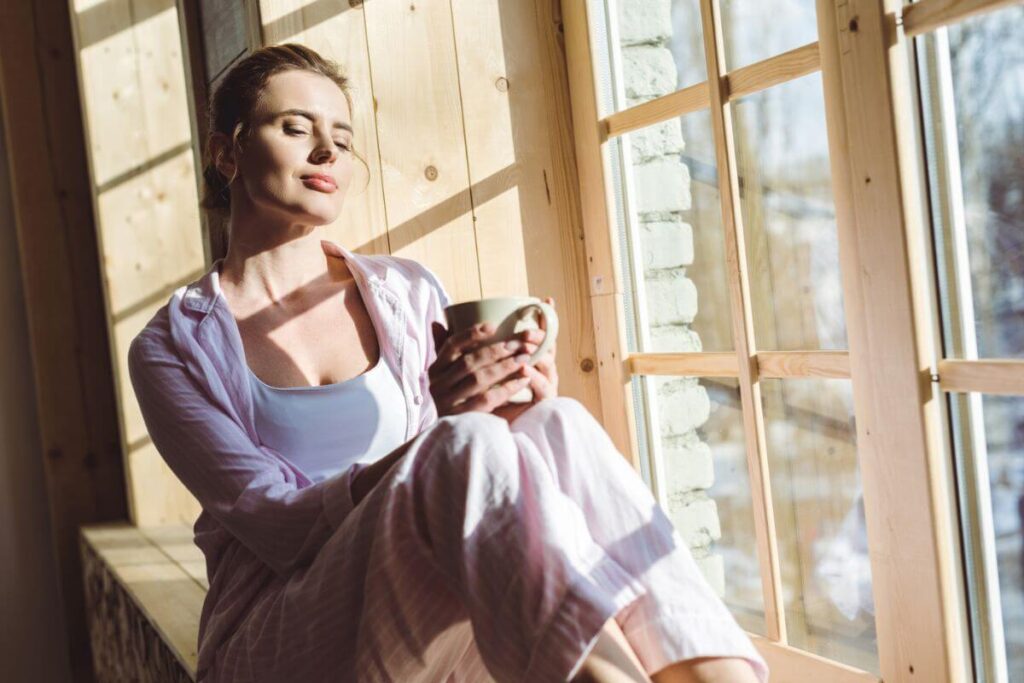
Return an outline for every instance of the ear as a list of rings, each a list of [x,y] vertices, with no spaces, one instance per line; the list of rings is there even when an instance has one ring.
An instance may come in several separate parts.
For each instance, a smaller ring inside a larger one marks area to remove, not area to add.
[[[212,160],[215,167],[225,178],[230,178],[234,177],[236,170],[236,163],[232,140],[229,136],[220,132],[214,132],[210,134],[209,143],[209,148]]]

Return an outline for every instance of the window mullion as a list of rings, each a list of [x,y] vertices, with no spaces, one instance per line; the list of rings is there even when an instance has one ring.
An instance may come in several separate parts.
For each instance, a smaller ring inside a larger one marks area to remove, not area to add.
[[[747,460],[751,489],[765,608],[766,634],[770,640],[786,643],[786,630],[778,552],[768,468],[763,416],[746,264],[730,110],[724,83],[724,56],[718,0],[701,0],[700,5],[710,98],[710,108],[715,144],[730,291],[734,343],[739,362],[739,379]]]

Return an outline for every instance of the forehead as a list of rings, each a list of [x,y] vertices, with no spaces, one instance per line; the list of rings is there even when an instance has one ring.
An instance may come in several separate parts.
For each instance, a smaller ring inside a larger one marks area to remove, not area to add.
[[[345,95],[333,81],[326,77],[312,72],[293,70],[275,74],[268,79],[260,98],[260,108],[264,114],[270,115],[288,109],[299,109],[311,112],[319,118],[351,124],[351,114]]]

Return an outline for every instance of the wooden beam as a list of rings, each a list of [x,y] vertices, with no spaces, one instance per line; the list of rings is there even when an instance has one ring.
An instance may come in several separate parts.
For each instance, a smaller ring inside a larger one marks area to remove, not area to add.
[[[835,683],[881,683],[880,679],[872,674],[808,652],[774,642],[757,635],[751,634],[752,641],[769,666],[772,682],[793,683],[808,681]]]
[[[816,377],[821,378],[850,379],[849,354],[844,351],[803,351],[769,352],[759,351],[757,357],[760,377],[765,378],[779,379]]]
[[[562,8],[574,136],[582,214],[582,236],[586,252],[587,283],[594,319],[598,380],[600,388],[602,424],[619,450],[638,468],[639,462],[636,441],[636,429],[631,389],[624,362],[627,355],[620,261],[617,239],[613,235],[612,210],[610,205],[612,194],[607,184],[610,173],[607,156],[602,151],[594,67],[592,63],[587,4],[582,2],[564,2]]]
[[[205,184],[203,178],[205,145],[208,134],[208,112],[210,94],[209,77],[205,67],[206,61],[200,13],[200,0],[176,0],[182,48],[190,123],[192,132],[191,141],[197,196],[202,198]],[[204,210],[200,216],[205,263],[209,263],[225,254],[227,233],[223,220],[211,216]]]
[[[688,376],[695,377],[739,377],[739,364],[735,352],[698,352],[694,353],[634,353],[629,355],[626,361],[627,372],[637,375]],[[850,379],[849,354],[844,351],[800,351],[768,352],[762,351],[755,354],[759,377],[772,379],[825,378]]]
[[[753,64],[734,70],[725,76],[727,98],[731,101],[815,72],[820,69],[819,44],[815,42]]]
[[[846,310],[861,476],[863,484],[881,674],[888,683],[919,681],[964,681],[967,677],[960,647],[962,632],[954,597],[956,576],[947,508],[953,497],[940,460],[943,456],[938,406],[931,393],[929,362],[935,355],[928,321],[927,284],[915,264],[926,258],[921,236],[924,232],[912,126],[915,110],[907,98],[913,92],[905,43],[899,37],[891,46],[887,18],[900,9],[903,0],[817,0],[817,12],[844,301]]]
[[[642,375],[684,376],[699,377],[722,377],[735,378],[739,376],[739,366],[736,354],[731,352],[700,352],[696,353],[632,353],[627,359],[627,369],[631,374]]]
[[[66,4],[51,8],[27,0],[7,0],[0,4],[0,85],[17,235],[36,387],[36,409],[43,452],[20,454],[27,458],[42,458],[53,537],[46,540],[55,550],[68,635],[74,680],[93,680],[77,535],[80,524],[125,518],[128,514],[111,358],[101,280],[69,15]]]
[[[700,6],[707,70],[709,75],[712,125],[715,143],[731,305],[734,343],[737,357],[747,361],[739,363],[739,382],[747,461],[762,583],[767,635],[771,640],[786,643],[786,630],[780,567],[767,457],[763,410],[757,365],[754,355],[756,351],[741,212],[738,176],[730,108],[723,77],[725,60],[718,0],[701,0]]]
[[[978,360],[963,360],[945,359],[938,362],[939,383],[941,390],[949,392],[976,392],[988,394],[1013,395],[1024,395],[1024,361],[992,359]]]
[[[904,34],[908,37],[916,36],[979,14],[995,11],[1009,6],[1021,4],[1021,0],[920,0],[902,8],[902,24]]]
[[[707,108],[709,104],[708,86],[706,81],[646,102],[606,117],[601,123],[601,141],[673,118]]]

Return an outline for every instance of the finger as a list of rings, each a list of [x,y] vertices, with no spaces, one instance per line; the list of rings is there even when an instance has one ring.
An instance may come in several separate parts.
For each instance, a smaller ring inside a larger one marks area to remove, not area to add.
[[[523,343],[515,339],[509,341],[492,343],[460,356],[446,368],[438,371],[431,381],[441,389],[456,385],[471,374],[482,372],[489,366],[507,363],[523,353],[525,349]],[[497,369],[493,369],[487,377],[494,379],[503,377],[506,373],[501,372]]]
[[[494,386],[485,391],[470,398],[456,406],[453,410],[459,413],[473,411],[491,412],[496,408],[507,403],[508,399],[530,383],[530,377],[516,377]]]
[[[534,395],[535,401],[551,397],[557,395],[557,374],[552,375],[548,375],[534,367],[526,366],[525,373],[530,378],[529,385]]]
[[[494,325],[490,323],[482,323],[448,336],[443,345],[438,349],[437,358],[434,365],[428,372],[431,377],[444,370],[456,359],[474,345],[478,345],[491,337],[495,331]]]
[[[521,370],[529,360],[528,354],[520,354],[477,369],[452,385],[441,390],[453,395],[456,400],[467,399],[485,392],[495,385],[512,377],[521,375]]]
[[[443,344],[448,335],[448,329],[438,321],[433,321],[431,325],[431,332],[433,337],[435,348],[435,356],[437,351]]]

